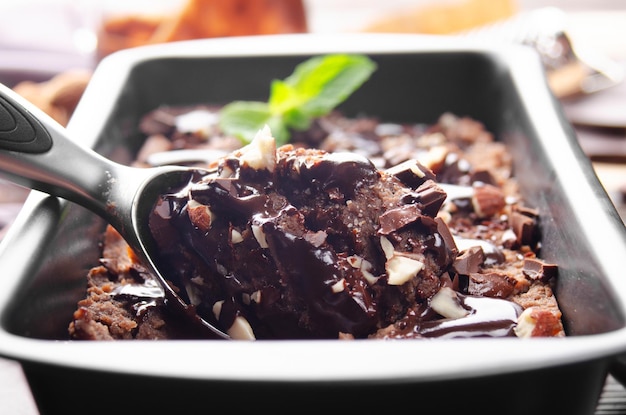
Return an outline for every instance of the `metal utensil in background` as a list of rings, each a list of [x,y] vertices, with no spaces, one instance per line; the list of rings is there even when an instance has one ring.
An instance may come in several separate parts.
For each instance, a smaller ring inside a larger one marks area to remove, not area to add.
[[[619,84],[624,80],[625,74],[624,66],[607,57],[590,50],[581,50],[573,44],[567,30],[567,14],[559,8],[551,7],[546,7],[521,13],[511,18],[459,33],[460,36],[524,44],[532,47],[538,52],[545,67],[549,85],[557,98],[567,98],[583,94],[591,94]]]

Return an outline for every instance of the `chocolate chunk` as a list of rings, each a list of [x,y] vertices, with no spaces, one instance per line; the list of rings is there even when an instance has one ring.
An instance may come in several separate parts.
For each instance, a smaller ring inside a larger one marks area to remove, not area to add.
[[[459,251],[454,238],[450,231],[450,230],[446,223],[439,217],[435,217],[434,220],[437,226],[437,231],[439,235],[443,238],[444,245],[449,249],[452,255],[456,256]]]
[[[379,219],[380,221],[380,228],[378,232],[383,235],[386,235],[403,227],[410,223],[415,222],[422,214],[418,206],[413,204],[414,205],[405,205],[398,208],[388,210],[381,215]]]
[[[378,176],[376,169],[372,162],[364,157],[354,153],[340,152],[342,153],[329,153],[323,157],[313,162],[309,161],[301,162],[298,167],[302,186],[305,182],[309,188],[311,186],[317,187],[317,191],[321,191],[336,188],[349,198],[353,198],[355,194],[355,190],[358,186],[375,181]]]
[[[524,275],[533,280],[540,280],[544,282],[556,277],[558,272],[558,266],[555,264],[547,263],[539,259],[535,258],[524,258],[523,271]]]
[[[510,225],[516,236],[516,241],[518,245],[531,245],[534,243],[535,227],[535,219],[518,212],[514,211],[509,215],[509,221]]]
[[[245,319],[258,338],[336,338],[339,333],[347,333],[357,338],[367,337],[377,327],[387,326],[404,314],[417,298],[426,300],[440,289],[439,275],[448,269],[458,251],[445,223],[435,216],[446,194],[431,180],[426,180],[417,190],[402,184],[396,177],[377,170],[369,160],[352,153],[327,153],[320,150],[267,146],[266,150],[275,152],[244,159],[236,153],[220,161],[217,173],[199,177],[172,195],[154,213],[153,223],[170,222],[165,228],[177,235],[174,252],[165,252],[163,263],[171,263],[168,273],[182,286],[193,287],[194,303],[199,314],[208,319],[215,319],[225,331],[233,327],[237,318]],[[390,269],[401,275],[407,273],[407,263],[412,277],[399,284],[378,283],[378,277],[386,270],[391,281]],[[270,158],[274,155],[275,169],[256,169],[251,162]],[[264,293],[270,286],[280,293],[271,301]],[[391,244],[391,251],[381,252],[381,239]],[[423,205],[433,214],[424,214]],[[381,235],[389,235],[394,244]]]
[[[397,165],[388,169],[387,173],[395,176],[404,184],[409,187],[416,189],[428,180],[436,180],[436,175],[430,169],[416,160],[412,159]]]
[[[459,236],[455,236],[455,241],[458,248],[462,251],[473,246],[480,246],[485,256],[485,265],[491,266],[497,264],[504,263],[506,259],[502,250],[491,242],[486,240],[470,238],[466,238]]]
[[[277,148],[263,136],[244,150],[236,138],[223,136],[217,129],[197,128],[196,117],[179,117],[185,109],[159,108],[140,127],[150,137],[137,162],[148,162],[146,154],[170,149],[209,148],[232,153],[210,163],[208,174],[196,177],[173,194],[165,195],[155,209],[149,224],[160,250],[159,262],[172,285],[191,306],[183,311],[198,314],[239,338],[275,339],[325,338],[329,339],[519,336],[522,307],[527,308],[532,335],[560,336],[563,330],[548,280],[556,277],[557,267],[533,258],[539,247],[539,211],[519,205],[523,201],[515,186],[510,156],[502,143],[495,143],[481,124],[449,114],[442,117],[438,126],[381,124],[370,117],[351,121],[336,113],[314,121],[309,131],[293,132],[291,143]],[[121,333],[107,333],[120,338],[186,337],[168,332],[186,325],[165,304],[156,284],[126,246],[106,238],[101,265],[89,275],[120,286],[106,291],[124,314],[130,309],[135,317]],[[88,338],[82,330],[93,330],[88,318],[80,317],[88,311],[101,322],[101,304],[86,310],[82,302],[70,330],[74,338]],[[146,321],[157,322],[168,330],[151,330],[146,336]],[[199,107],[196,115],[206,114],[210,109]],[[92,285],[95,295],[104,290]]]
[[[491,297],[506,298],[512,294],[516,283],[513,278],[503,273],[493,272],[487,273],[473,273],[469,275],[470,279],[469,280],[468,293],[472,295]]]
[[[456,271],[460,274],[465,275],[469,275],[473,273],[477,273],[484,261],[485,257],[483,249],[479,246],[472,246],[466,250],[461,253],[455,260],[453,266]]]
[[[432,180],[428,180],[421,185],[417,190],[419,196],[418,201],[424,214],[433,217],[437,215],[447,196],[444,190],[433,181]]]

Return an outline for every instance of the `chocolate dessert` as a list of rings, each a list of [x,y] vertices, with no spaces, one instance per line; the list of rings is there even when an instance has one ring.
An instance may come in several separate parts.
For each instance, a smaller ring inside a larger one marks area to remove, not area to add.
[[[289,144],[276,147],[271,131],[264,128],[250,144],[241,148],[239,142],[218,129],[216,108],[202,106],[191,108],[160,108],[147,115],[141,125],[148,138],[138,155],[137,165],[152,165],[176,154],[207,170],[163,197],[149,222],[159,246],[168,279],[199,314],[237,339],[366,338],[398,339],[523,336],[564,336],[560,310],[552,289],[559,268],[541,260],[540,212],[525,204],[518,192],[508,151],[476,120],[444,113],[434,125],[385,123],[370,117],[349,118],[335,112],[316,120],[308,130],[295,133]],[[160,288],[113,229],[108,228],[104,236],[102,262],[88,273],[88,296],[80,301],[69,328],[72,339],[161,339],[202,338],[192,324],[165,304]]]

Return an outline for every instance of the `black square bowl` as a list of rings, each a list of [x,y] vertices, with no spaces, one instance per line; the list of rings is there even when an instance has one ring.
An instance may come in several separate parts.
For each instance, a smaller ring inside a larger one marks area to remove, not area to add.
[[[613,358],[626,350],[624,261],[626,257],[625,227],[579,146],[573,130],[547,86],[542,65],[534,51],[523,46],[495,45],[419,35],[310,35],[306,34],[203,40],[137,48],[116,53],[100,63],[67,129],[76,140],[119,162],[129,163],[145,138],[138,129],[140,117],[159,106],[228,102],[235,99],[267,100],[270,80],[288,76],[296,64],[313,55],[338,52],[368,54],[379,66],[370,80],[340,107],[348,115],[369,114],[386,120],[432,123],[445,111],[478,119],[510,148],[523,197],[541,213],[542,258],[560,265],[556,291],[568,337],[546,339],[489,339],[402,341],[139,341],[93,342],[68,340],[67,327],[77,302],[84,294],[86,272],[99,261],[99,240],[105,222],[79,206],[32,191],[14,226],[0,246],[0,355],[21,361],[41,413],[187,413],[192,408],[253,412],[259,409],[281,412],[329,410],[373,411],[411,408],[420,413],[592,414]]]

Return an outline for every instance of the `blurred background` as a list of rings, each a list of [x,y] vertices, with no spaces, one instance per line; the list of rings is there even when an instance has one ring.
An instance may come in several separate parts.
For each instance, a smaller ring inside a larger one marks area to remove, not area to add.
[[[302,32],[318,33],[371,31],[440,34],[452,34],[509,18],[528,11],[548,7],[556,7],[568,13],[568,25],[575,33],[592,18],[608,19],[609,14],[600,17],[601,12],[620,12],[621,16],[613,15],[614,25],[600,24],[584,35],[596,39],[605,38],[602,47],[623,57],[626,52],[610,39],[620,37],[618,20],[624,19],[625,4],[620,0],[389,0],[383,2],[375,0],[118,0],[4,0],[0,6],[0,73],[5,83],[15,81],[25,74],[35,78],[45,78],[54,73],[75,67],[92,68],[99,58],[118,49],[151,43],[208,37]]]
[[[582,148],[592,161],[596,173],[609,194],[622,218],[626,217],[626,26],[626,3],[622,0],[226,0],[3,0],[0,4],[0,82],[12,88],[64,125],[68,123],[84,89],[99,61],[115,51],[142,45],[193,39],[231,36],[300,33],[393,32],[448,36],[479,37],[495,42],[525,43],[536,49],[545,65],[548,82],[575,129]],[[0,414],[38,414],[29,390],[18,364],[0,359]],[[7,231],[29,191],[0,180],[0,240]],[[609,378],[603,399],[598,406],[598,414],[626,414],[626,390]]]
[[[440,0],[227,0],[3,0],[0,6],[0,82],[12,88],[48,113],[60,123],[66,125],[94,69],[102,58],[118,50],[142,45],[193,39],[231,36],[294,33],[393,32],[449,36],[481,36],[489,40],[530,44],[542,55],[551,87],[578,132],[582,146],[597,165],[597,171],[623,213],[621,171],[614,169],[626,161],[626,145],[624,141],[626,126],[626,85],[623,81],[626,63],[626,4],[621,0]],[[0,181],[0,239],[19,208],[26,191]]]

